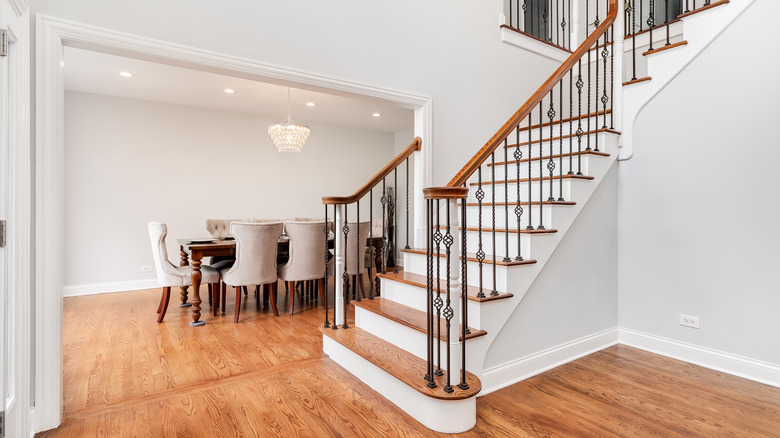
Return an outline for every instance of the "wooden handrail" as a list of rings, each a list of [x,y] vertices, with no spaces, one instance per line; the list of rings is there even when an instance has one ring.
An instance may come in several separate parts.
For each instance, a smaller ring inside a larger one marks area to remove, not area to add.
[[[390,162],[356,192],[352,195],[347,197],[323,197],[322,202],[327,205],[338,204],[349,204],[357,201],[364,196],[410,156],[413,152],[421,150],[422,138],[416,137],[410,145]]]
[[[548,79],[472,158],[455,176],[447,185],[447,187],[461,187],[503,142],[515,127],[525,119],[528,115],[559,82],[590,49],[615,21],[618,12],[617,0],[609,0],[609,12],[606,18]]]

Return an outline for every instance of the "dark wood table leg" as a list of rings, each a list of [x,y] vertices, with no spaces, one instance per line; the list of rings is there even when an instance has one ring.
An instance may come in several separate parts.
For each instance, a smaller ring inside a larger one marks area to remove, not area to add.
[[[192,316],[193,320],[190,324],[190,326],[195,327],[204,325],[206,321],[200,321],[201,300],[199,290],[202,278],[202,274],[200,270],[201,264],[201,256],[197,251],[193,251],[191,263],[190,263],[193,269],[191,276],[193,289],[192,310]]]
[[[188,302],[188,286],[184,286],[180,288],[180,296],[181,302],[178,307],[188,307],[192,305],[192,304]],[[180,245],[180,251],[181,259],[180,266],[186,266],[189,264],[188,255]]]

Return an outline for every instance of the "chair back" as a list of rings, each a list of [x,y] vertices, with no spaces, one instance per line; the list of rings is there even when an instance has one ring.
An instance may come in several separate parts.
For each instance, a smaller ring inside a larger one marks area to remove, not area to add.
[[[180,281],[181,274],[169,260],[165,240],[167,233],[167,228],[166,224],[160,221],[154,221],[147,224],[154,258],[155,268],[158,281],[162,286],[168,285],[171,281],[175,282]]]
[[[236,260],[233,266],[223,277],[223,281],[227,284],[233,286],[259,285],[273,283],[277,281],[277,270],[276,261],[278,240],[282,234],[283,222],[261,223],[251,223],[233,222],[230,227],[231,233],[234,237],[236,242]]]
[[[280,276],[287,281],[301,281],[318,279],[324,277],[325,263],[325,237],[324,233],[325,221],[294,221],[285,223],[285,230],[289,240],[289,262],[280,268]]]
[[[365,260],[366,246],[369,233],[369,221],[359,222],[359,235],[357,234],[358,222],[348,222],[349,230],[347,236],[347,271],[348,275],[355,275],[362,274],[365,269]],[[360,244],[356,246],[356,236],[359,240]],[[356,248],[359,248],[359,252],[356,254]],[[343,230],[340,235],[343,239]]]

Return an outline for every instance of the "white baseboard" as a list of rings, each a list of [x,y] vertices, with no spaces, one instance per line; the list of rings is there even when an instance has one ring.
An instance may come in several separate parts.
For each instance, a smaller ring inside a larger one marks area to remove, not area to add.
[[[724,352],[653,335],[625,328],[620,328],[619,339],[620,343],[629,346],[715,370],[762,383],[780,388],[780,366]]]
[[[117,282],[77,285],[67,286],[63,287],[63,297],[67,297],[87,295],[138,290],[158,288],[159,285],[156,279],[146,279],[144,280],[137,280]]]
[[[574,340],[485,370],[482,375],[482,382],[483,388],[479,396],[485,395],[541,373],[618,343],[619,333],[618,328],[615,327]]]

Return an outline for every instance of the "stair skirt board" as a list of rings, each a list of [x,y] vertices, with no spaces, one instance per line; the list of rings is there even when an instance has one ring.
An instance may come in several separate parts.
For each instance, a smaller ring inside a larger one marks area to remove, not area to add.
[[[334,361],[417,420],[426,427],[435,431],[446,433],[459,433],[467,431],[473,428],[476,422],[476,396],[460,400],[442,400],[429,397],[424,395],[398,380],[391,375],[327,336],[323,336],[323,351]]]
[[[481,377],[483,388],[479,395],[482,396],[524,380],[577,359],[618,344],[619,334],[619,328],[615,327],[599,332],[546,349],[484,370]]]

